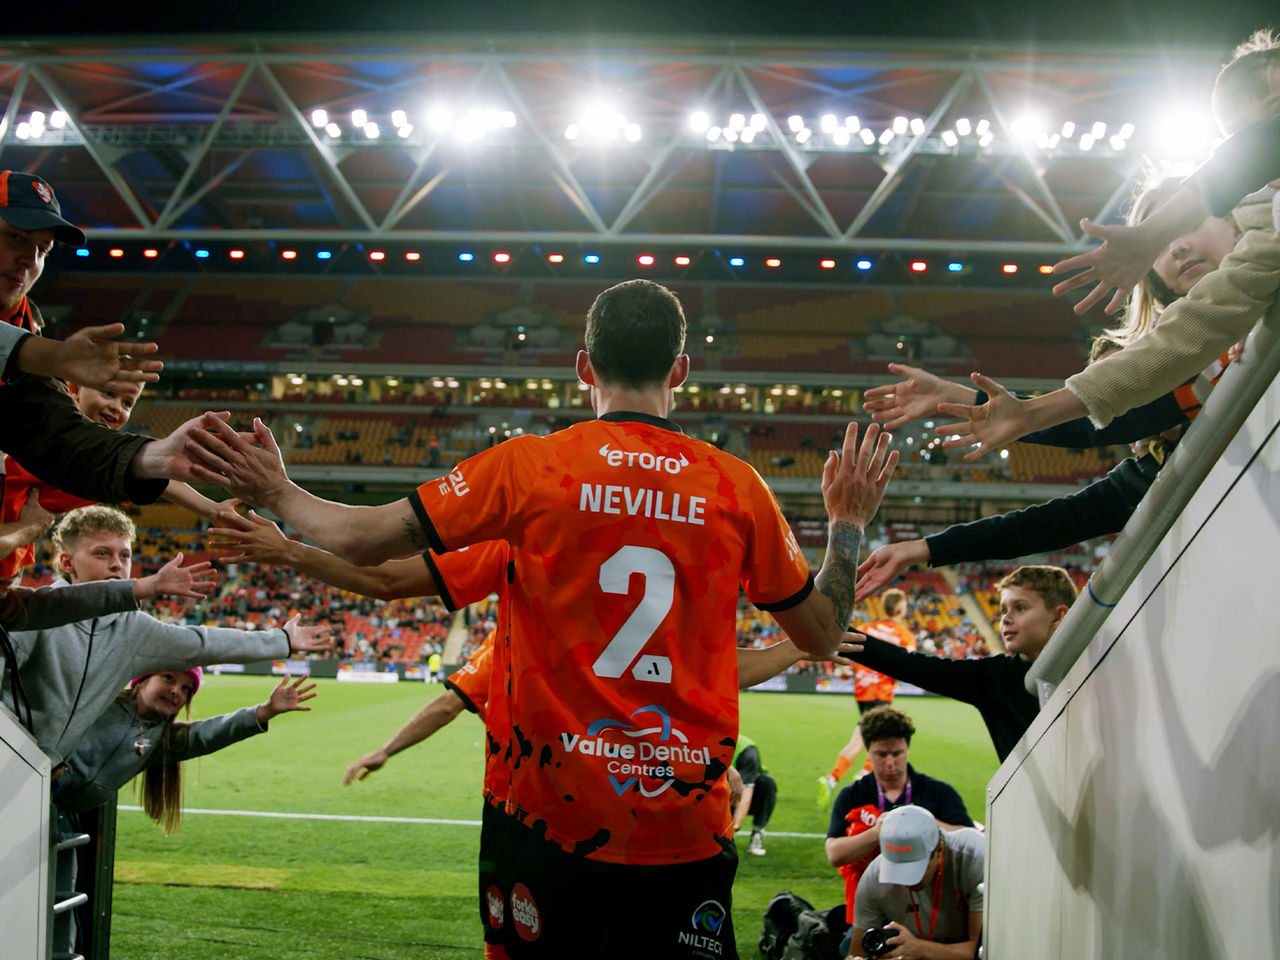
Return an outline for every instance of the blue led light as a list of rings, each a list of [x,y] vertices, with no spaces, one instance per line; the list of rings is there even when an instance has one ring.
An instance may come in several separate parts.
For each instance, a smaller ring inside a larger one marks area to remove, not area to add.
[[[600,256],[595,254],[589,254],[584,256],[584,262],[588,264],[598,264],[600,261]]]
[[[865,271],[872,269],[872,262],[866,259],[862,259],[857,261],[856,265],[857,269]]]
[[[728,262],[731,267],[743,267],[745,262],[743,258],[739,257],[730,258]]]
[[[462,262],[470,262],[474,259],[474,255],[469,252],[463,252],[458,254],[458,260]]]
[[[206,249],[198,249],[194,251],[194,256],[199,259],[206,259],[210,257],[210,252]]]
[[[948,262],[947,268],[949,272],[961,272],[963,269],[963,264],[959,262]]]
[[[321,250],[316,252],[316,258],[319,260],[328,260],[332,259],[332,252],[327,250]]]
[[[76,249],[76,256],[81,257],[88,257],[90,254],[89,248],[81,247]]]

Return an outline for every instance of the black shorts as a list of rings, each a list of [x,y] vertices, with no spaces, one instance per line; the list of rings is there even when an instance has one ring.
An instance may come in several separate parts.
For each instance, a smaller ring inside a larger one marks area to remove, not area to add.
[[[503,944],[511,960],[530,958],[623,958],[713,960],[738,957],[731,914],[731,891],[737,864],[737,849],[730,843],[715,857],[683,864],[663,865],[626,865],[590,860],[571,853],[488,803],[484,808],[480,853],[479,894],[485,941]]]
[[[891,705],[891,701],[872,700],[868,701],[857,700],[856,702],[861,716],[870,710],[883,706],[887,706]]]

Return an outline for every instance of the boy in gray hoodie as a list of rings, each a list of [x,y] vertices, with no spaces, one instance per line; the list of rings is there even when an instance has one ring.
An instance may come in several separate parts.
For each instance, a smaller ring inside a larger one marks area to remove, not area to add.
[[[285,658],[294,652],[327,652],[332,647],[328,626],[302,627],[296,615],[280,629],[256,631],[170,625],[136,609],[53,628],[11,633],[17,656],[18,673],[29,704],[34,737],[57,768],[132,677],[167,669],[180,669],[220,662],[249,662]],[[131,567],[132,520],[115,508],[95,504],[68,512],[53,533],[59,568],[70,584],[129,578]],[[180,575],[180,555],[165,567]],[[12,704],[11,693],[6,689],[6,705]],[[192,589],[187,596],[203,597]]]

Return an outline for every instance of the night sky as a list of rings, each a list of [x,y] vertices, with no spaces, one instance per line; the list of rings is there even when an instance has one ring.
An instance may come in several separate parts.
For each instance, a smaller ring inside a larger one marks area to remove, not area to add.
[[[60,3],[47,5],[47,15],[26,4],[10,18],[6,28],[9,39],[26,36],[216,32],[424,32],[600,34],[679,36],[801,36],[815,38],[917,38],[1038,45],[1179,46],[1229,48],[1258,26],[1280,26],[1280,7],[1275,0],[1236,0],[1193,3],[1182,0],[916,0],[832,3],[670,0],[579,2],[564,0],[457,0],[445,3],[379,0],[214,0],[201,4]]]

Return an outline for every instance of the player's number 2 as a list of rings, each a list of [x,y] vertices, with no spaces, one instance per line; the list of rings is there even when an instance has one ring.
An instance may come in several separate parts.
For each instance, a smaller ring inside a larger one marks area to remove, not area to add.
[[[658,549],[636,546],[623,546],[601,566],[599,580],[601,589],[607,593],[624,595],[628,594],[631,575],[636,572],[644,576],[644,591],[639,604],[613,637],[593,665],[593,672],[600,677],[619,678],[633,662],[671,609],[674,597],[675,571],[670,559]],[[671,681],[671,665],[668,657],[643,656],[631,673],[638,680],[666,683]]]

